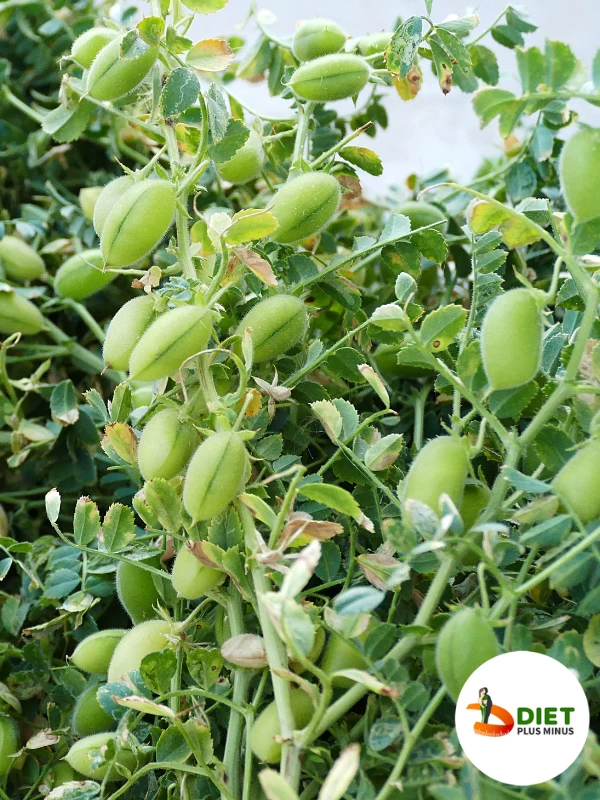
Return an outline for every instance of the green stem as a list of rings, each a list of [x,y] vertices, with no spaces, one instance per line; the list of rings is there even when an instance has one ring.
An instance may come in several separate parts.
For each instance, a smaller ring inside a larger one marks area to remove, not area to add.
[[[228,785],[234,798],[240,798],[242,781],[241,772],[241,746],[244,724],[244,715],[232,710],[230,715],[223,761],[227,775]],[[231,585],[227,606],[231,635],[236,636],[244,633],[244,626],[242,602],[241,596],[234,585]],[[238,668],[234,670],[233,701],[236,705],[245,707],[252,673],[249,669]]]
[[[103,360],[80,345],[72,340],[68,335],[46,318],[45,323],[45,329],[49,336],[56,342],[60,344],[64,344],[70,352],[71,356],[84,364],[93,372],[98,374],[102,373],[106,376],[118,383],[122,380],[122,376],[117,372],[113,370],[105,370],[105,365]]]
[[[290,174],[291,174],[301,169],[307,137],[309,132],[310,117],[315,104],[312,102],[308,102],[303,106],[299,106],[299,118],[291,163]]]
[[[2,94],[4,98],[16,108],[40,125],[43,123],[44,117],[14,95],[6,84],[2,89]],[[7,4],[0,4],[0,10],[2,6]]]
[[[353,131],[341,140],[335,145],[310,163],[311,169],[315,169],[328,160],[332,156],[341,150],[344,146],[367,130],[373,123],[370,121]]]
[[[274,525],[269,538],[269,548],[272,549],[276,546],[284,526],[287,515],[295,500],[297,487],[305,472],[304,467],[299,467],[291,480],[287,491],[285,495]]]
[[[98,341],[102,344],[104,343],[105,337],[104,331],[85,306],[70,298],[64,298],[63,303],[74,311],[82,319]]]

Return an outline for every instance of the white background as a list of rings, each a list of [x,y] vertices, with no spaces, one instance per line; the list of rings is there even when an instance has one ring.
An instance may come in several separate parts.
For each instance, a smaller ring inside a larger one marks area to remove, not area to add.
[[[425,82],[420,94],[414,101],[404,103],[390,89],[390,102],[386,104],[391,126],[374,140],[364,136],[355,143],[374,148],[383,159],[385,169],[382,178],[374,178],[361,174],[361,180],[372,196],[382,192],[382,184],[401,184],[412,171],[423,175],[451,163],[455,177],[464,181],[469,179],[484,155],[499,154],[502,146],[495,121],[482,131],[471,107],[471,97],[455,89],[445,98],[440,91],[435,78],[425,63]],[[269,0],[258,0],[258,7],[266,7],[278,17],[273,29],[278,36],[291,35],[298,20],[319,16],[335,19],[351,36],[390,29],[398,15],[405,17],[426,12],[423,0]],[[544,37],[563,40],[570,44],[579,58],[589,65],[600,44],[598,37],[598,0],[531,0],[525,3],[531,18],[541,29],[525,38],[527,45],[543,45]],[[243,29],[238,26],[247,18],[248,0],[229,0],[228,6],[215,14],[196,18],[190,37],[195,40],[239,32],[250,41],[256,29],[253,21]],[[480,31],[489,26],[509,2],[502,0],[486,0],[477,6],[465,4],[458,0],[434,0],[432,18],[441,22],[449,13],[466,14],[476,8],[481,18]],[[288,105],[279,99],[269,97],[265,86],[240,82],[236,92],[263,113],[286,114]],[[482,43],[492,48],[501,58],[501,85],[519,92],[514,54],[496,43],[488,36]],[[581,102],[573,105],[590,122],[600,125],[600,110]]]

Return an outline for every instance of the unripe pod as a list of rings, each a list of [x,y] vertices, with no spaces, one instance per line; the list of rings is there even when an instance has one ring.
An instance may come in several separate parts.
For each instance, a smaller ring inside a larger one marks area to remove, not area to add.
[[[325,644],[326,637],[325,630],[320,627],[316,628],[316,629],[312,648],[306,657],[311,663],[316,663],[320,656]],[[305,668],[300,661],[295,661],[292,657],[289,661],[289,668],[298,675],[304,672]]]
[[[460,511],[461,517],[463,521],[465,532],[474,526],[481,513],[488,503],[491,495],[490,489],[486,486],[482,484],[466,484],[463,499]]]
[[[17,727],[14,721],[10,717],[2,716],[0,719],[0,778],[8,774],[13,764],[14,760],[11,756],[19,750],[19,735]]]
[[[174,185],[170,181],[149,179],[138,182],[128,189],[118,200],[104,221],[100,237],[102,253],[107,264],[114,266],[125,266],[141,259],[157,246],[171,225],[175,211],[176,193]]]
[[[360,653],[357,648],[337,633],[332,632],[326,646],[321,663],[321,668],[326,674],[330,675],[335,672],[349,669],[368,670],[368,663]],[[355,683],[348,678],[338,677],[333,680],[333,685],[343,688],[351,688]],[[368,630],[358,637],[359,641],[365,641]]]
[[[170,645],[166,637],[174,633],[176,628],[170,623],[163,620],[150,620],[137,625],[125,634],[117,646],[115,650],[108,669],[108,682],[118,681],[126,677],[129,672],[139,669],[141,662],[146,655],[167,649]]]
[[[85,218],[91,221],[93,220],[95,208],[99,197],[103,191],[103,187],[95,186],[93,187],[85,187],[80,190],[79,195],[79,200],[81,208]]]
[[[589,442],[572,456],[558,473],[552,482],[552,487],[556,493],[577,515],[584,524],[600,516],[600,493],[598,488],[600,484],[600,440],[596,439]]]
[[[206,348],[212,328],[211,312],[205,308],[197,306],[181,306],[162,315],[151,324],[136,344],[130,357],[129,366],[131,377],[138,380],[150,380],[163,377],[177,371],[188,358]]]
[[[10,532],[8,517],[4,508],[0,503],[0,537],[8,537]]]
[[[89,69],[92,63],[102,48],[118,36],[118,32],[112,29],[101,27],[94,27],[85,32],[74,41],[71,52],[71,58],[78,64],[85,69]]]
[[[71,658],[71,662],[80,669],[86,672],[94,674],[106,674],[112,657],[118,644],[126,633],[126,629],[105,629],[90,635],[78,644]]]
[[[45,270],[44,262],[37,252],[28,244],[20,238],[10,235],[5,235],[0,241],[0,261],[7,278],[17,282],[24,282],[33,280],[44,274]]]
[[[560,184],[566,203],[574,218],[575,222],[579,224],[594,218],[600,216],[600,196],[598,192],[598,186],[600,182],[600,129],[595,129],[584,127],[567,141],[562,150],[559,165]]]
[[[278,221],[279,227],[272,235],[273,240],[282,243],[295,243],[315,234],[328,225],[338,208],[341,197],[341,190],[338,182],[333,176],[323,172],[311,172],[302,174],[283,185],[274,196],[270,209]]]
[[[532,381],[539,371],[542,355],[543,323],[542,315],[535,298],[528,289],[520,288],[506,292],[495,299],[487,311],[481,329],[481,349],[483,364],[490,387],[494,390],[512,389]]]
[[[103,348],[103,357],[107,367],[118,370],[127,370],[132,352],[144,333],[156,318],[154,297],[148,295],[144,295],[130,300],[122,306],[113,318],[108,327]]]
[[[51,785],[53,789],[68,782],[77,780],[76,774],[72,767],[64,761],[59,761],[58,763],[54,764],[51,771],[52,779]]]
[[[154,46],[148,46],[138,37],[134,40],[128,33],[124,36],[113,40],[102,48],[91,65],[87,81],[87,92],[94,99],[105,101],[115,100],[129,93],[139,85],[151,69],[158,55],[158,48]],[[126,45],[128,57],[124,58],[121,52],[122,43]]]
[[[98,701],[96,695],[99,686],[92,686],[84,691],[79,697],[75,706],[72,717],[72,725],[74,733],[78,736],[87,736],[113,730],[117,727],[117,721],[104,710]]]
[[[94,752],[105,746],[115,738],[115,733],[106,732],[85,737],[74,743],[64,758],[72,768],[86,777],[95,780],[102,780],[108,772],[108,781],[126,780],[114,767],[109,772],[110,764],[105,764],[99,767],[93,768],[92,763]],[[116,762],[131,772],[135,771],[137,767],[137,759],[130,747],[122,746],[118,748]]]
[[[418,454],[411,467],[402,487],[402,494],[404,501],[409,499],[416,500],[429,506],[436,514],[440,513],[439,503],[441,494],[446,493],[458,509],[461,506],[468,469],[469,461],[466,449],[460,441],[449,436],[440,436],[428,442]]]
[[[0,333],[10,334],[18,332],[24,335],[30,335],[35,334],[43,330],[45,326],[45,319],[39,310],[33,303],[14,291],[0,291]]]
[[[154,415],[144,429],[140,439],[138,450],[138,462],[141,473],[145,480],[156,478],[170,479],[179,473],[187,464],[198,442],[198,437],[192,423],[187,420],[180,420],[177,410],[169,408],[165,408]]]
[[[271,763],[279,761],[281,754],[281,743],[275,740],[275,737],[281,736],[281,730],[276,702],[272,701],[255,720],[250,733],[250,747],[257,758],[264,762]],[[314,714],[314,707],[310,698],[303,690],[294,688],[290,690],[292,711],[296,729],[300,729],[306,726]]]
[[[320,18],[302,21],[297,28],[293,38],[292,49],[294,56],[300,61],[308,61],[324,55],[338,52],[344,46],[346,35],[342,28],[334,21]]]
[[[465,682],[478,667],[499,653],[498,641],[491,626],[485,617],[477,610],[470,608],[464,608],[451,616],[438,635],[436,650],[436,664],[439,676],[452,699],[456,701]]]
[[[117,567],[116,580],[117,595],[122,605],[134,624],[137,624],[156,617],[157,613],[155,609],[156,604],[161,601],[161,597],[156,587],[152,574],[135,563],[122,561]],[[149,559],[148,562],[153,566],[158,567],[158,559]]]
[[[138,408],[151,405],[154,393],[154,385],[152,381],[130,381],[130,386],[132,394],[132,399],[134,408]]]
[[[363,36],[359,39],[358,46],[360,53],[364,56],[371,56],[385,51],[392,35],[390,32],[381,32]]]
[[[183,500],[185,507],[195,522],[210,519],[222,512],[233,500],[241,489],[240,485],[243,480],[246,468],[247,454],[241,437],[236,432],[222,432],[211,436],[199,446],[190,463],[186,474],[183,493]]]
[[[389,375],[407,379],[423,377],[430,375],[433,370],[425,366],[414,365],[410,364],[399,364],[397,360],[397,355],[400,349],[399,345],[392,345],[381,343],[376,349],[373,355],[377,368],[385,375]]]
[[[293,74],[290,80],[289,85],[298,96],[306,100],[318,102],[327,102],[349,98],[359,93],[365,86],[369,78],[370,72],[368,64],[359,56],[352,54],[333,54],[322,56],[306,63],[299,67]]]
[[[178,553],[175,559],[172,572],[172,584],[179,597],[190,600],[194,600],[204,596],[208,592],[220,585],[227,579],[226,573],[216,569],[202,565],[188,547],[184,545]]]
[[[253,361],[257,363],[272,359],[290,349],[302,339],[308,323],[308,315],[305,305],[299,298],[289,295],[278,295],[265,299],[254,306],[242,320],[237,331],[242,334],[247,327],[252,329],[251,337],[253,345]]]
[[[128,175],[124,175],[110,182],[103,187],[96,200],[93,212],[93,223],[96,233],[100,236],[107,218],[120,198],[124,195],[126,191],[134,185],[134,178]]]
[[[104,261],[100,249],[87,250],[73,256],[63,263],[57,272],[55,278],[54,289],[57,294],[77,300],[84,299],[94,294],[102,289],[117,277],[117,273],[103,272]]]
[[[412,230],[436,223],[444,223],[438,225],[436,229],[441,232],[445,232],[448,227],[448,221],[445,214],[438,208],[431,204],[421,201],[406,201],[400,205],[395,209],[395,213],[408,217],[411,223]]]
[[[229,161],[217,165],[217,172],[222,179],[234,184],[243,184],[256,178],[262,170],[266,159],[261,137],[255,130],[251,130],[248,138],[244,145],[239,149]]]

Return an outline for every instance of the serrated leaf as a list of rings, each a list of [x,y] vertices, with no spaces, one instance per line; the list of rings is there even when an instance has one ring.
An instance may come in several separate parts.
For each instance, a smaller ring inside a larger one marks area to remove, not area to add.
[[[206,94],[206,102],[209,120],[209,128],[213,142],[219,142],[225,135],[227,131],[229,120],[229,114],[226,102],[222,92],[216,83],[211,83]]]
[[[472,69],[475,75],[489,85],[494,86],[498,83],[499,77],[499,70],[497,58],[494,52],[485,46],[477,44],[470,47],[469,51],[472,63]]]
[[[186,61],[189,67],[201,71],[205,71],[216,72],[224,70],[230,65],[234,58],[234,54],[226,40],[217,38],[212,38],[199,41],[187,52]]]
[[[517,48],[515,52],[521,82],[524,92],[534,92],[537,88],[545,79],[545,71],[546,65],[544,56],[536,46],[528,49]]]
[[[414,278],[409,274],[405,272],[399,274],[396,280],[394,289],[397,299],[402,303],[406,303],[417,292],[417,284]]]
[[[118,502],[110,506],[104,518],[102,526],[102,541],[103,547],[106,552],[117,552],[125,547],[135,536],[135,531],[134,516],[132,510]]]
[[[406,19],[395,31],[385,51],[385,60],[388,71],[397,76],[404,79],[412,66],[422,38],[422,18],[414,16]]]
[[[526,475],[513,468],[507,467],[503,467],[503,474],[513,487],[526,493],[536,494],[547,493],[550,487],[544,482]]]
[[[144,497],[152,515],[157,521],[161,527],[170,532],[175,533],[178,531],[181,525],[181,501],[174,486],[168,481],[162,478],[155,478],[145,483],[144,488]]]
[[[86,100],[81,100],[76,105],[60,106],[46,114],[42,122],[42,129],[59,143],[69,143],[79,138],[85,131],[95,110],[94,104]]]
[[[172,71],[169,75],[163,87],[160,98],[160,106],[162,115],[166,118],[176,117],[189,108],[197,101],[200,88],[197,76],[189,69],[184,67],[179,67]]]
[[[502,390],[498,390],[491,392],[488,400],[490,409],[499,419],[510,418],[518,418],[523,410],[526,408],[538,393],[538,385],[533,381],[516,389]]]
[[[401,332],[407,329],[407,315],[405,311],[397,305],[393,304],[387,304],[376,308],[371,317],[371,322],[378,327],[388,331]]]
[[[79,412],[75,388],[71,380],[63,380],[53,388],[50,398],[50,409],[53,420],[63,427],[75,424],[79,418]]]
[[[142,18],[137,25],[137,30],[140,36],[146,44],[153,45],[157,45],[164,34],[165,26],[164,18],[153,16]]]
[[[373,471],[378,471],[387,469],[395,462],[403,448],[403,436],[400,434],[390,434],[380,439],[368,448],[365,454],[364,459],[366,466]]]
[[[513,103],[516,98],[514,94],[508,90],[495,88],[481,90],[474,98],[473,103],[473,107],[476,113],[481,118],[481,128],[487,126],[494,118],[502,113]]]
[[[338,440],[342,433],[343,423],[341,415],[337,408],[329,401],[317,401],[310,404],[311,409],[317,418],[321,423],[328,437],[333,441]]]
[[[440,232],[434,229],[430,229],[414,233],[411,237],[412,242],[422,254],[426,258],[436,263],[441,264],[445,261],[448,253],[448,246],[444,237]]]
[[[103,449],[110,454],[110,449],[106,447],[106,441],[121,460],[128,464],[133,464],[137,462],[138,439],[135,433],[131,427],[124,423],[111,423],[105,427],[105,436],[103,440]]]
[[[436,28],[436,34],[445,49],[461,70],[467,72],[471,67],[471,59],[468,51],[460,39],[453,33],[442,27]]]
[[[343,422],[342,434],[342,438],[344,441],[349,440],[353,436],[357,429],[359,424],[359,415],[357,409],[347,400],[340,398],[336,398],[331,401],[340,414]]]
[[[358,368],[361,374],[374,390],[377,394],[385,406],[389,409],[390,403],[389,395],[381,378],[375,370],[368,364],[362,364],[358,366]]]
[[[262,209],[258,209],[248,208],[238,212],[233,217],[230,225],[226,230],[224,234],[224,238],[227,243],[231,245],[239,245],[266,237],[275,231],[279,226],[277,218],[269,211]]]
[[[570,47],[565,43],[558,41],[552,41],[547,39],[545,45],[546,75],[545,81],[549,91],[556,91],[565,85],[573,73],[575,69],[577,61],[575,56]]]
[[[379,606],[383,601],[385,597],[385,593],[373,587],[362,586],[349,589],[338,595],[334,601],[334,607],[337,613],[341,615],[353,615],[369,613]]]
[[[341,149],[339,152],[340,157],[372,175],[379,176],[383,173],[383,165],[379,156],[373,150],[362,147],[348,146]]]
[[[208,154],[215,163],[225,163],[231,159],[235,154],[246,142],[249,136],[250,132],[242,121],[231,118],[227,122],[224,129],[220,128],[221,134],[218,138],[211,130],[213,141],[208,147]]]
[[[457,305],[449,305],[440,307],[426,316],[420,328],[420,338],[424,346],[435,352],[446,350],[464,326],[467,314],[466,309]]]
[[[100,526],[100,515],[96,504],[87,497],[80,497],[76,504],[73,525],[74,540],[76,544],[86,546],[93,542],[99,532]]]

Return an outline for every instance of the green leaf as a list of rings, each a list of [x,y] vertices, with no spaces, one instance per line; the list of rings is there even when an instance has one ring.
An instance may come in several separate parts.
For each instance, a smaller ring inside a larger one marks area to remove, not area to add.
[[[572,75],[575,69],[577,61],[575,56],[570,47],[563,42],[557,41],[546,40],[545,46],[546,68],[546,81],[549,91],[555,91],[563,87]]]
[[[334,510],[351,517],[356,520],[360,519],[362,512],[357,502],[349,492],[342,488],[331,484],[321,483],[315,483],[311,484],[304,484],[298,489],[299,493],[311,500],[322,504]]]
[[[229,114],[226,102],[222,92],[216,83],[212,82],[206,94],[206,102],[208,114],[210,131],[213,142],[219,142],[226,134],[228,128],[229,118]]]
[[[176,533],[179,529],[181,525],[181,501],[174,486],[168,481],[162,478],[156,478],[145,483],[144,488],[144,496],[151,513],[161,527],[170,532]]]
[[[373,151],[367,148],[361,147],[348,146],[341,149],[339,152],[340,157],[360,168],[372,175],[377,176],[381,175],[383,171],[383,166],[380,157]]]
[[[411,237],[412,242],[422,254],[426,258],[436,263],[441,264],[445,261],[448,253],[448,246],[442,233],[434,229],[430,229],[414,233]]]
[[[530,494],[548,493],[550,487],[544,482],[526,475],[513,468],[507,467],[503,467],[503,473],[506,478],[513,487],[518,490]]]
[[[383,601],[386,593],[372,587],[361,586],[348,589],[337,596],[334,601],[334,607],[337,613],[343,616],[369,613],[379,606]]]
[[[279,226],[277,219],[271,212],[263,209],[258,209],[248,208],[238,212],[233,216],[231,225],[226,230],[224,234],[224,238],[227,243],[231,245],[238,245],[263,238],[274,232]]]
[[[175,714],[167,705],[160,704],[139,695],[131,695],[115,700],[120,705],[132,709],[137,712],[167,718],[174,718]]]
[[[527,18],[526,12],[522,9],[509,6],[506,16],[506,20],[508,24],[517,30],[524,33],[531,33],[537,30],[538,26],[530,22]]]
[[[170,73],[162,90],[160,98],[160,104],[162,115],[167,119],[177,116],[192,106],[197,101],[200,89],[198,79],[192,70],[184,67],[178,67]]]
[[[157,45],[164,34],[165,26],[164,18],[153,16],[143,18],[137,25],[137,30],[140,36],[147,45]]]
[[[79,138],[85,131],[95,110],[94,104],[85,99],[72,106],[60,106],[46,114],[42,122],[42,129],[59,143],[69,143]]]
[[[217,138],[213,133],[213,141],[208,147],[208,154],[213,161],[218,164],[228,162],[235,154],[246,142],[249,136],[250,132],[242,121],[234,119],[228,119],[225,129],[221,137]]]
[[[324,400],[311,403],[311,409],[314,414],[321,423],[326,433],[332,441],[339,440],[343,429],[343,421],[340,412],[332,402]]]
[[[447,305],[439,308],[428,314],[425,318],[420,329],[420,339],[424,346],[435,352],[446,350],[463,328],[466,320],[467,312],[462,306],[454,305]]]
[[[148,654],[142,660],[140,667],[140,671],[142,678],[147,686],[154,694],[161,695],[166,693],[170,690],[172,677],[175,675],[177,668],[177,659],[175,653],[169,649],[164,650]]]
[[[416,280],[421,275],[421,258],[418,250],[411,242],[405,241],[401,241],[383,247],[381,251],[381,258],[384,265],[395,274],[406,273]]]
[[[133,511],[125,506],[116,502],[110,506],[104,518],[102,528],[102,538],[103,546],[106,552],[117,552],[125,547],[135,535],[135,528]]]
[[[501,45],[510,49],[513,49],[517,46],[524,46],[524,41],[523,36],[519,30],[511,25],[503,25],[496,25],[492,30],[492,37]]]
[[[79,418],[79,412],[75,388],[71,380],[64,380],[57,384],[53,390],[50,399],[50,408],[53,420],[63,427],[75,424]]]
[[[222,39],[207,39],[196,43],[188,52],[186,58],[186,63],[191,67],[197,70],[202,71],[218,72],[227,68],[234,58],[234,54],[226,40]]]
[[[319,286],[329,296],[345,308],[354,313],[360,309],[362,297],[360,289],[348,279],[343,276],[337,276],[328,278],[320,282]]]
[[[521,82],[524,92],[534,92],[540,84],[544,81],[546,66],[545,57],[537,47],[533,47],[528,49],[517,48],[515,52]]]
[[[499,71],[498,62],[495,53],[487,47],[478,44],[473,46],[469,49],[472,65],[472,69],[475,75],[489,85],[495,86],[498,82],[499,78]]]
[[[289,785],[286,779],[279,773],[272,769],[263,769],[257,774],[263,791],[268,800],[298,800],[298,795]]]
[[[436,34],[444,48],[451,58],[453,63],[455,62],[460,70],[467,72],[471,69],[471,58],[468,51],[460,39],[453,33],[442,27],[436,29]]]
[[[539,388],[536,383],[533,381],[516,389],[498,390],[492,392],[489,397],[489,405],[490,409],[499,419],[510,418],[518,418],[523,411],[537,395]]]
[[[378,471],[387,469],[396,461],[404,445],[402,434],[390,434],[381,438],[368,448],[365,454],[364,459],[366,466],[373,471]]]
[[[596,615],[590,620],[587,628],[583,636],[583,645],[586,656],[596,667],[600,667],[600,615]]]
[[[444,94],[448,94],[451,90],[452,84],[452,72],[453,70],[451,57],[436,34],[429,38],[430,47],[435,67],[435,71],[441,88]]]
[[[224,8],[227,4],[228,0],[182,0],[183,5],[195,13],[206,14],[212,14]]]
[[[332,355],[328,357],[326,362],[327,368],[340,377],[346,380],[356,383],[362,383],[364,379],[357,367],[364,362],[364,355],[353,348],[347,347],[343,347],[337,349]]]
[[[572,519],[567,515],[561,515],[544,521],[536,525],[524,533],[520,535],[519,539],[522,544],[530,547],[535,546],[547,548],[554,546],[565,540],[572,528]]]
[[[323,541],[321,544],[321,557],[315,569],[315,574],[324,582],[329,582],[335,579],[341,565],[341,554],[339,546],[334,541]]]
[[[125,422],[128,418],[133,408],[133,404],[131,390],[129,385],[125,383],[121,383],[115,388],[112,399],[109,403],[110,418],[112,422]]]
[[[331,402],[340,415],[342,420],[342,432],[341,437],[343,441],[349,440],[355,433],[359,424],[359,417],[357,409],[347,400],[340,398],[336,398]]]
[[[361,364],[358,368],[365,379],[371,386],[377,394],[386,407],[389,408],[390,404],[390,399],[386,388],[381,378],[375,370],[368,364]]]
[[[170,726],[161,732],[160,736],[156,744],[156,759],[162,762],[183,763],[189,758],[192,752],[190,745],[184,737],[180,729],[174,726]]]
[[[515,101],[516,97],[512,92],[504,89],[492,88],[480,90],[473,100],[473,107],[476,113],[480,117],[482,128],[486,126],[497,116],[504,112]]]
[[[76,504],[74,515],[73,527],[74,539],[76,544],[86,546],[95,540],[100,528],[100,515],[96,503],[86,497],[80,497]]]
[[[436,30],[445,30],[459,36],[465,35],[475,28],[479,25],[479,16],[476,14],[472,14],[454,19],[449,19],[436,25]]]
[[[523,162],[519,162],[511,167],[506,178],[506,184],[507,190],[515,204],[525,198],[530,196],[535,192],[537,185],[537,178],[536,174],[528,164]]]
[[[402,303],[406,303],[417,291],[417,284],[412,275],[406,272],[401,272],[397,277],[394,288],[395,294],[398,300]]]
[[[561,565],[550,575],[550,588],[554,590],[557,589],[567,589],[581,585],[585,581],[595,564],[595,556],[590,552],[583,552],[578,554],[568,562]]]
[[[412,66],[422,38],[422,18],[413,16],[406,19],[395,31],[385,51],[385,58],[388,71],[397,76],[402,78],[406,77]]]

